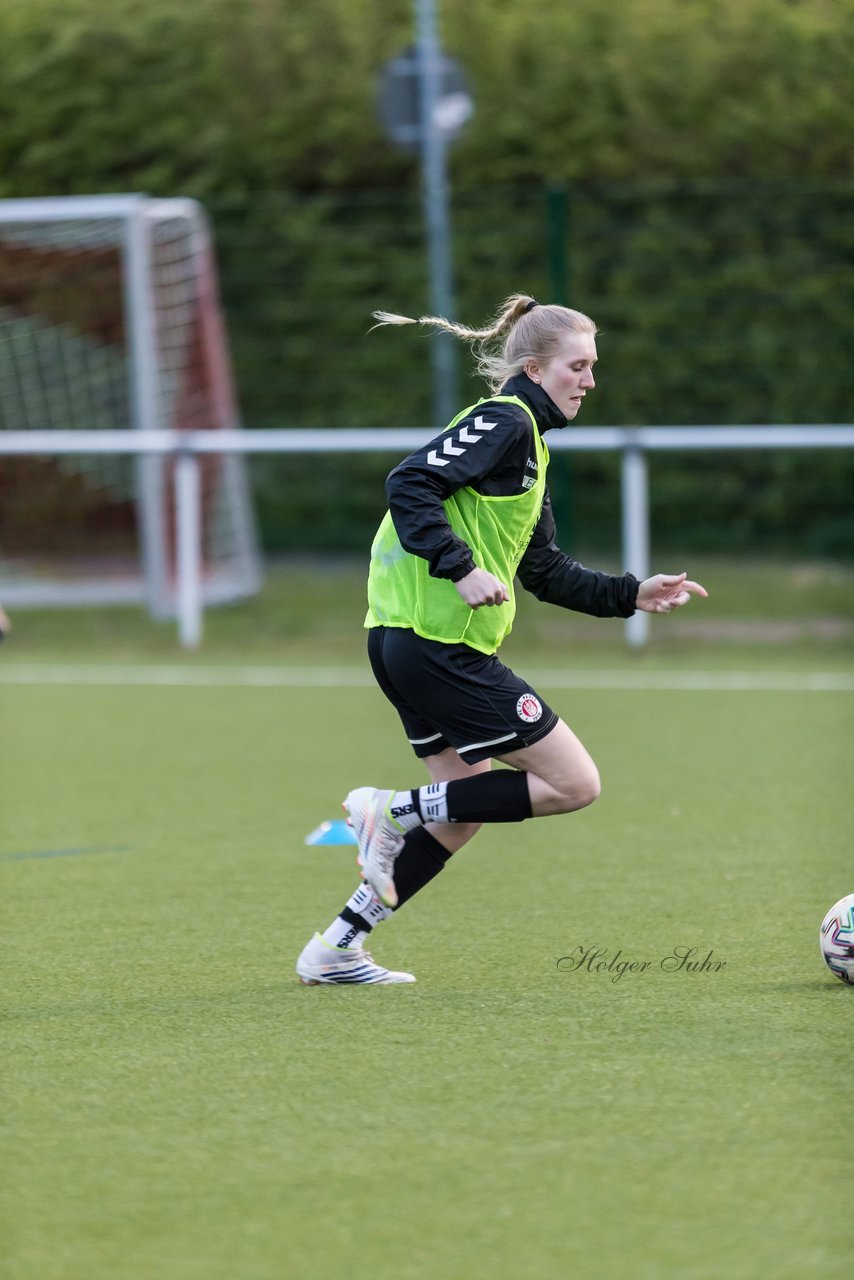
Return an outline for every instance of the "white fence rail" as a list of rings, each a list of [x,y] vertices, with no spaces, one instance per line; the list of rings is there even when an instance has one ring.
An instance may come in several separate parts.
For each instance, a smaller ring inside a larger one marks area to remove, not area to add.
[[[199,456],[206,454],[391,452],[401,457],[434,436],[433,429],[327,429],[319,430],[225,430],[190,432],[155,430],[100,431],[0,431],[0,456],[50,456],[76,454],[171,455],[176,458],[177,606],[179,638],[183,647],[196,648],[202,639],[200,500]],[[854,449],[854,425],[813,425],[787,426],[688,427],[572,428],[549,438],[551,451],[618,451],[621,456],[622,546],[624,568],[642,579],[649,575],[648,453],[707,450]],[[649,616],[639,613],[627,620],[627,640],[632,647],[645,644]]]

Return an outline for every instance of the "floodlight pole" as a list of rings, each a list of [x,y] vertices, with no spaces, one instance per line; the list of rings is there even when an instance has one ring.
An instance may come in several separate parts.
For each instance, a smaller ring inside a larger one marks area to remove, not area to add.
[[[454,311],[450,240],[449,200],[446,167],[446,140],[437,118],[437,107],[440,96],[440,53],[434,0],[415,0],[416,22],[416,55],[418,75],[421,162],[424,217],[427,232],[431,307],[431,313],[453,319]],[[434,336],[432,350],[434,426],[443,428],[457,412],[457,356],[455,341],[450,335],[439,333]]]

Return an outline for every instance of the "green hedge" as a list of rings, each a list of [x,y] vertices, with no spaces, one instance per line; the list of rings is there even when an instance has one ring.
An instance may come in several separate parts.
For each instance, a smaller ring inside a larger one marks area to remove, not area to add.
[[[183,6],[161,0],[7,0],[0,13],[0,194],[14,195],[136,188],[166,194],[180,190],[206,197],[270,190],[373,187],[406,182],[410,164],[387,145],[376,122],[374,100],[379,69],[414,38],[412,0],[313,0],[309,5],[287,0],[196,0]],[[676,177],[825,178],[850,173],[852,146],[852,0],[611,0],[539,0],[536,5],[510,0],[445,1],[439,8],[444,44],[465,66],[477,101],[477,116],[454,156],[455,179],[464,186],[656,176]]]
[[[526,287],[543,299],[566,297],[595,316],[601,327],[596,392],[585,402],[584,425],[840,422],[852,421],[854,320],[845,300],[852,290],[854,184],[703,184],[572,184],[561,201],[563,262],[549,247],[554,234],[554,191],[531,186],[457,195],[454,210],[460,317],[475,323],[485,319],[506,287]],[[380,305],[418,312],[427,305],[417,203],[413,197],[376,193],[256,199],[249,205],[214,206],[226,296],[246,422],[254,426],[415,426],[431,421],[429,338],[414,330],[368,332],[370,308]],[[655,461],[653,496],[655,523],[709,551],[722,544],[832,555],[854,554],[854,456],[836,453],[763,455],[726,454]],[[390,458],[318,465],[314,478],[325,514],[321,535],[289,496],[288,465],[268,460],[256,466],[266,539],[273,546],[307,546],[319,536],[333,546],[367,542]],[[613,533],[616,490],[608,461],[578,457],[554,465],[572,471],[572,512],[565,517],[564,534],[602,545]],[[458,399],[473,401],[484,389],[461,373]],[[264,209],[265,228],[257,237],[248,226]]]
[[[599,389],[585,405],[585,423],[827,422],[852,420],[853,145],[853,0],[613,0],[542,0],[535,6],[504,0],[446,1],[440,12],[444,44],[465,66],[477,103],[475,119],[451,155],[458,315],[479,322],[516,287],[587,309],[602,327]],[[182,7],[163,0],[27,0],[0,11],[0,196],[133,190],[198,196],[213,214],[243,414],[248,426],[417,425],[431,420],[429,343],[414,332],[365,334],[377,305],[417,311],[428,306],[417,164],[385,141],[374,116],[377,73],[413,37],[411,0],[384,3],[196,0]],[[675,536],[841,554],[854,552],[853,465],[847,455],[722,456],[657,463],[652,500]],[[270,547],[362,544],[376,518],[388,456],[294,466],[270,458],[254,465],[265,539]],[[566,536],[604,538],[613,524],[613,461],[582,458],[558,464],[558,480],[573,496]],[[475,399],[481,390],[461,372],[458,397]],[[308,486],[325,514],[320,530]]]

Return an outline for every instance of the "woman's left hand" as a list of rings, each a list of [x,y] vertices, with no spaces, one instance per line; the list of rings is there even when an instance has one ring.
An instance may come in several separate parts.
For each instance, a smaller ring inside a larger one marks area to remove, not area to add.
[[[667,613],[687,603],[693,594],[707,599],[708,593],[702,585],[687,579],[687,573],[676,575],[656,575],[645,580],[639,586],[636,604],[637,609],[652,613]]]

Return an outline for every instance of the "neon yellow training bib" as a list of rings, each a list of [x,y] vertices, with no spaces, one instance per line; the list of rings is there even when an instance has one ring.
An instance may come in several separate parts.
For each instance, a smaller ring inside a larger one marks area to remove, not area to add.
[[[467,486],[458,490],[443,502],[451,528],[471,549],[476,566],[494,574],[508,588],[509,598],[503,605],[469,609],[450,580],[431,577],[427,560],[403,550],[389,511],[379,526],[372,546],[368,586],[368,610],[364,627],[384,626],[410,628],[422,637],[446,643],[462,642],[486,654],[493,654],[510,632],[515,615],[515,573],[541,514],[544,499],[549,452],[530,409],[518,396],[494,396],[462,411],[445,429],[450,431],[476,408],[489,403],[513,403],[524,409],[532,421],[538,478],[531,488],[517,495],[488,497]]]

